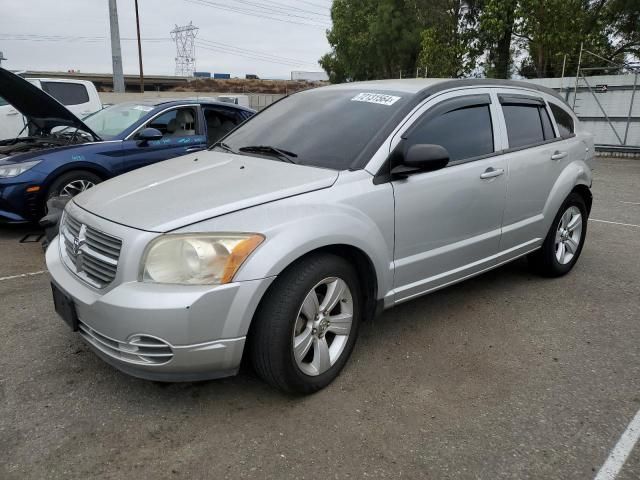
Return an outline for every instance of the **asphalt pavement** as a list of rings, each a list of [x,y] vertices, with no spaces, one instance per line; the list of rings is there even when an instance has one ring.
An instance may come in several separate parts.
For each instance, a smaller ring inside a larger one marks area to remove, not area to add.
[[[54,313],[42,252],[38,243],[19,243],[34,228],[0,227],[0,479],[173,478],[266,478],[587,479],[594,477],[640,407],[640,159],[599,159],[595,175],[594,203],[586,245],[576,268],[566,277],[550,280],[532,275],[523,260],[400,306],[365,324],[353,355],[341,376],[328,388],[310,397],[288,397],[264,385],[249,369],[230,379],[198,383],[162,384],[126,377],[97,358]],[[617,478],[624,480],[640,479],[640,444],[633,449]]]

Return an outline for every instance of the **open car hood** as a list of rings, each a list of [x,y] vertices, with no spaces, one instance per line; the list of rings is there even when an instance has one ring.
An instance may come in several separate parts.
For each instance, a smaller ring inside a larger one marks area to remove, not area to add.
[[[102,140],[89,127],[58,101],[45,92],[21,77],[0,67],[0,96],[28,119],[38,134],[49,134],[54,127],[68,127],[77,128],[92,135],[95,141]]]

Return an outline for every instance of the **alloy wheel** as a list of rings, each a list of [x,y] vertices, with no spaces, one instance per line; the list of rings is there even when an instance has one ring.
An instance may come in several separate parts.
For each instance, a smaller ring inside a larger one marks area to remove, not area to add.
[[[321,281],[308,292],[299,310],[293,331],[292,340],[293,354],[297,365],[304,374],[311,376],[317,376],[329,370],[338,360],[344,351],[349,338],[353,321],[353,298],[350,290],[345,281],[337,277],[328,277]]]
[[[562,216],[559,223],[555,238],[555,253],[557,261],[563,265],[569,264],[576,254],[579,248],[581,240],[583,228],[582,223],[583,221],[582,214],[579,208],[575,206],[570,206]]]
[[[60,196],[65,197],[73,197],[78,194],[96,185],[92,181],[83,179],[78,179],[70,182],[65,185],[60,191]]]

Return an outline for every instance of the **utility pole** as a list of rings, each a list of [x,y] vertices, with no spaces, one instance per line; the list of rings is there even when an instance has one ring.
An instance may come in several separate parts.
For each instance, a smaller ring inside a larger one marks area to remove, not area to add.
[[[1,50],[0,53],[0,67],[2,63],[2,61],[4,61],[9,60],[3,56],[3,52]]]
[[[141,41],[140,28],[138,8],[138,0],[135,0],[136,28],[137,26],[137,38],[138,46],[139,64],[140,86],[141,93],[144,93],[144,82],[143,65],[142,56]]]
[[[109,13],[110,21],[111,43],[113,74],[113,91],[119,93],[125,92],[125,88],[123,72],[121,48],[120,39],[118,19],[117,6],[116,0],[109,0]]]

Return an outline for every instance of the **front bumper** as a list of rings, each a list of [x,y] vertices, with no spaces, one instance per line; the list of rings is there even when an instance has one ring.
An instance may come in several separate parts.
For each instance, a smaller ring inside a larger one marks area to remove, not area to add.
[[[38,185],[38,182],[26,181],[18,181],[10,178],[8,179],[0,179],[0,223],[20,223],[31,222],[39,220],[44,214],[42,206],[43,202],[41,198],[42,192],[26,193],[27,186]]]
[[[128,374],[146,379],[162,381],[193,381],[217,378],[235,374],[240,366],[245,340],[251,320],[259,302],[273,278],[234,283],[215,287],[146,284],[135,281],[122,283],[106,291],[97,290],[83,282],[64,265],[59,254],[59,245],[57,237],[47,250],[46,258],[49,271],[55,285],[73,299],[80,323],[80,334],[96,354],[111,365]]]

